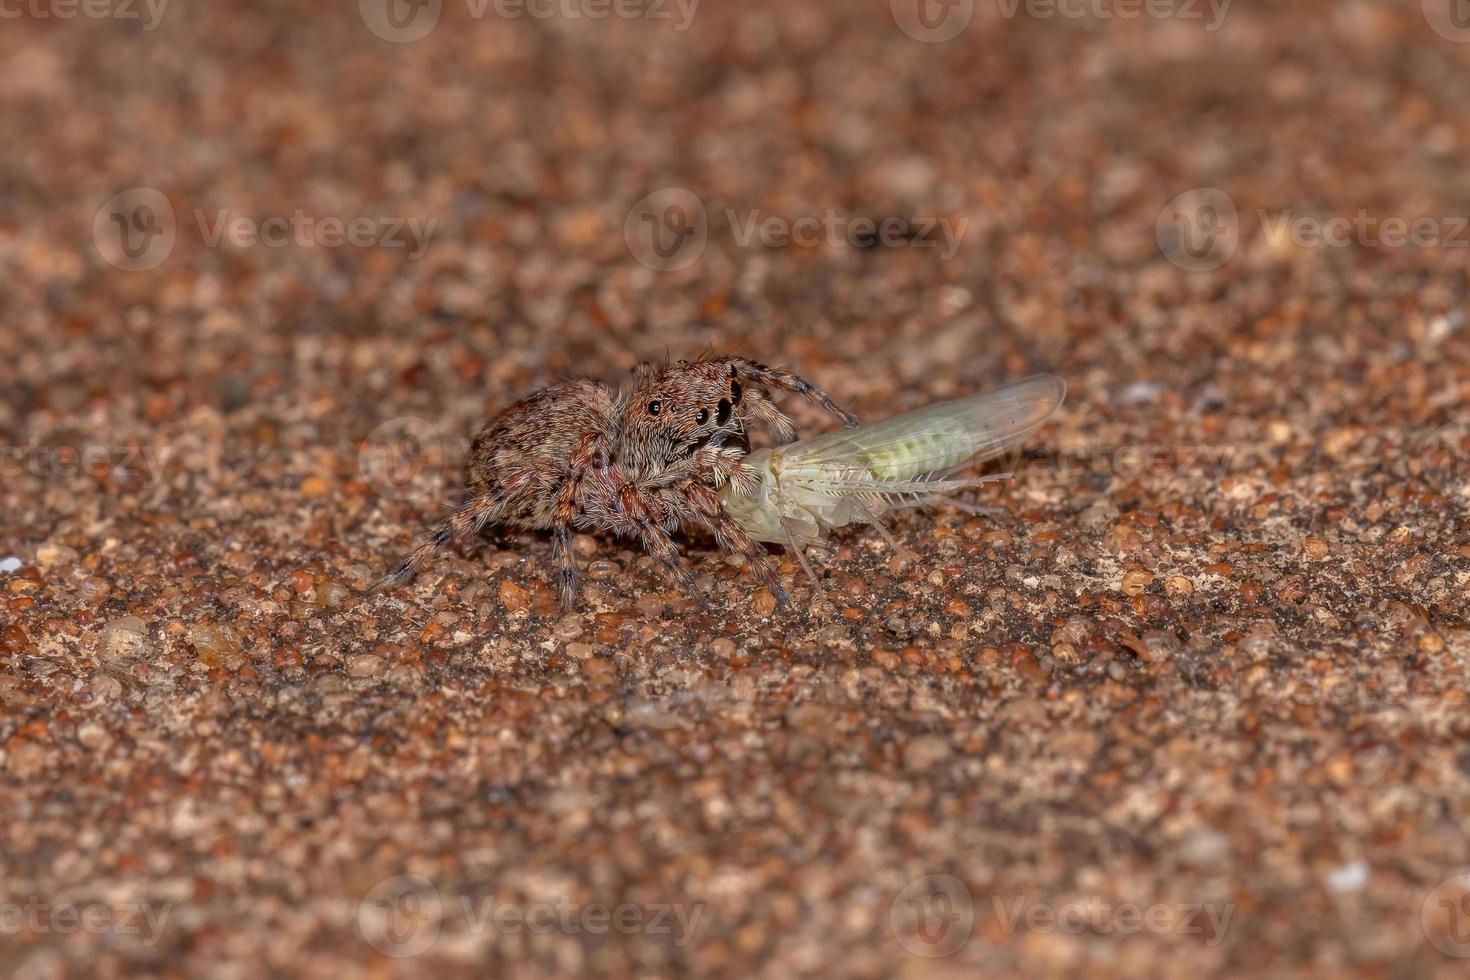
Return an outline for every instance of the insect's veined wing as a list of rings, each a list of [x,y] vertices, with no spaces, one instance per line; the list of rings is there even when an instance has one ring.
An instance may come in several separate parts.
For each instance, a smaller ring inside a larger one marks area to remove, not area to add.
[[[788,473],[836,467],[865,469],[872,479],[896,481],[922,479],[947,473],[965,464],[982,461],[1000,455],[1040,427],[1064,401],[1066,384],[1055,375],[1037,375],[990,391],[942,403],[849,430],[840,430],[779,448],[782,469]]]

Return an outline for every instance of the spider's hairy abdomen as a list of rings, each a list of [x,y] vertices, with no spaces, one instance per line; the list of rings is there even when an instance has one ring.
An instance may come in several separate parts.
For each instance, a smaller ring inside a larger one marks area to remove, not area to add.
[[[484,426],[473,439],[466,465],[466,484],[471,496],[478,497],[497,493],[508,494],[505,522],[541,529],[550,528],[557,490],[565,479],[575,453],[589,438],[600,437],[608,446],[615,442],[621,407],[621,393],[610,386],[587,378],[551,384],[509,407]]]

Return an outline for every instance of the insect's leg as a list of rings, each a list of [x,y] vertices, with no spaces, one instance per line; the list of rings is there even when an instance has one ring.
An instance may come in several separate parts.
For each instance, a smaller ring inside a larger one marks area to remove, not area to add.
[[[412,550],[389,572],[371,586],[369,592],[400,586],[416,575],[440,547],[452,541],[462,540],[479,532],[489,523],[497,522],[505,511],[506,495],[493,490],[469,501],[433,527],[427,540]]]
[[[954,497],[943,495],[932,495],[921,500],[921,505],[926,507],[949,506],[968,514],[976,516],[991,516],[1004,513],[1004,508],[979,505]]]
[[[901,555],[907,553],[907,549],[899,543],[866,504],[858,500],[852,500],[851,502],[857,515],[863,519],[867,524],[874,528],[894,552]]]
[[[917,501],[919,506],[933,507],[947,505],[966,513],[977,516],[990,516],[1004,512],[1003,508],[978,505],[954,496],[958,490],[979,487],[991,483],[1003,481],[1011,477],[1012,473],[1001,473],[980,477],[938,481],[935,491]]]
[[[786,540],[786,546],[796,558],[805,573],[811,581],[818,596],[825,602],[826,594],[822,584],[805,555],[802,542],[806,538],[805,522],[784,516],[780,521]]]
[[[825,411],[848,427],[859,425],[857,417],[838,406],[827,392],[803,378],[791,372],[766,366],[742,357],[724,358],[736,375],[767,386],[799,394],[818,405]]]

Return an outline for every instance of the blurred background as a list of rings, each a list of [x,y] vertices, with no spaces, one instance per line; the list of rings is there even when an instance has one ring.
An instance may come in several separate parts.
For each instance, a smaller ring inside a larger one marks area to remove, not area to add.
[[[1466,332],[1470,15],[1462,0],[1231,3],[1226,0],[891,0],[721,3],[680,0],[363,0],[359,3],[0,0],[0,757],[5,779],[0,974],[462,973],[973,975],[1361,972],[1461,975],[1470,947],[1464,700],[1467,412]],[[579,538],[590,591],[577,615],[556,614],[544,538],[514,533],[441,561],[402,595],[357,593],[456,497],[465,442],[489,414],[567,375],[620,380],[637,361],[712,350],[792,367],[872,419],[1046,369],[1067,379],[1070,400],[991,520],[949,512],[898,522],[912,565],[867,533],[842,539],[829,565],[833,610],[769,610],[750,577],[695,542],[695,568],[722,596],[701,614],[620,543]],[[486,902],[577,911],[541,932],[477,919]],[[98,929],[67,928],[57,909],[96,909]],[[1163,909],[1156,927],[1128,928],[1122,907]],[[586,914],[599,907],[634,924],[598,932]]]

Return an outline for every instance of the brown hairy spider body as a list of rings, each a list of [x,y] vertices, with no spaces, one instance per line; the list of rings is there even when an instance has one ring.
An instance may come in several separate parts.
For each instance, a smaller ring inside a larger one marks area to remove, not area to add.
[[[800,393],[849,426],[858,422],[820,389],[800,377],[739,357],[723,356],[657,368],[645,364],[635,370],[632,387],[617,388],[585,378],[551,385],[508,407],[475,435],[467,463],[468,501],[433,528],[430,535],[377,584],[378,589],[403,584],[422,568],[442,545],[472,537],[491,524],[552,531],[562,608],[571,609],[577,592],[577,568],[571,546],[572,530],[598,530],[638,539],[681,588],[695,595],[694,578],[670,535],[682,528],[703,526],[725,552],[742,554],[762,581],[784,602],[786,594],[764,549],[725,511],[715,491],[731,481],[741,493],[753,493],[758,479],[741,461],[749,450],[749,426],[762,422],[783,442],[795,438],[794,426],[769,397],[766,388]]]

